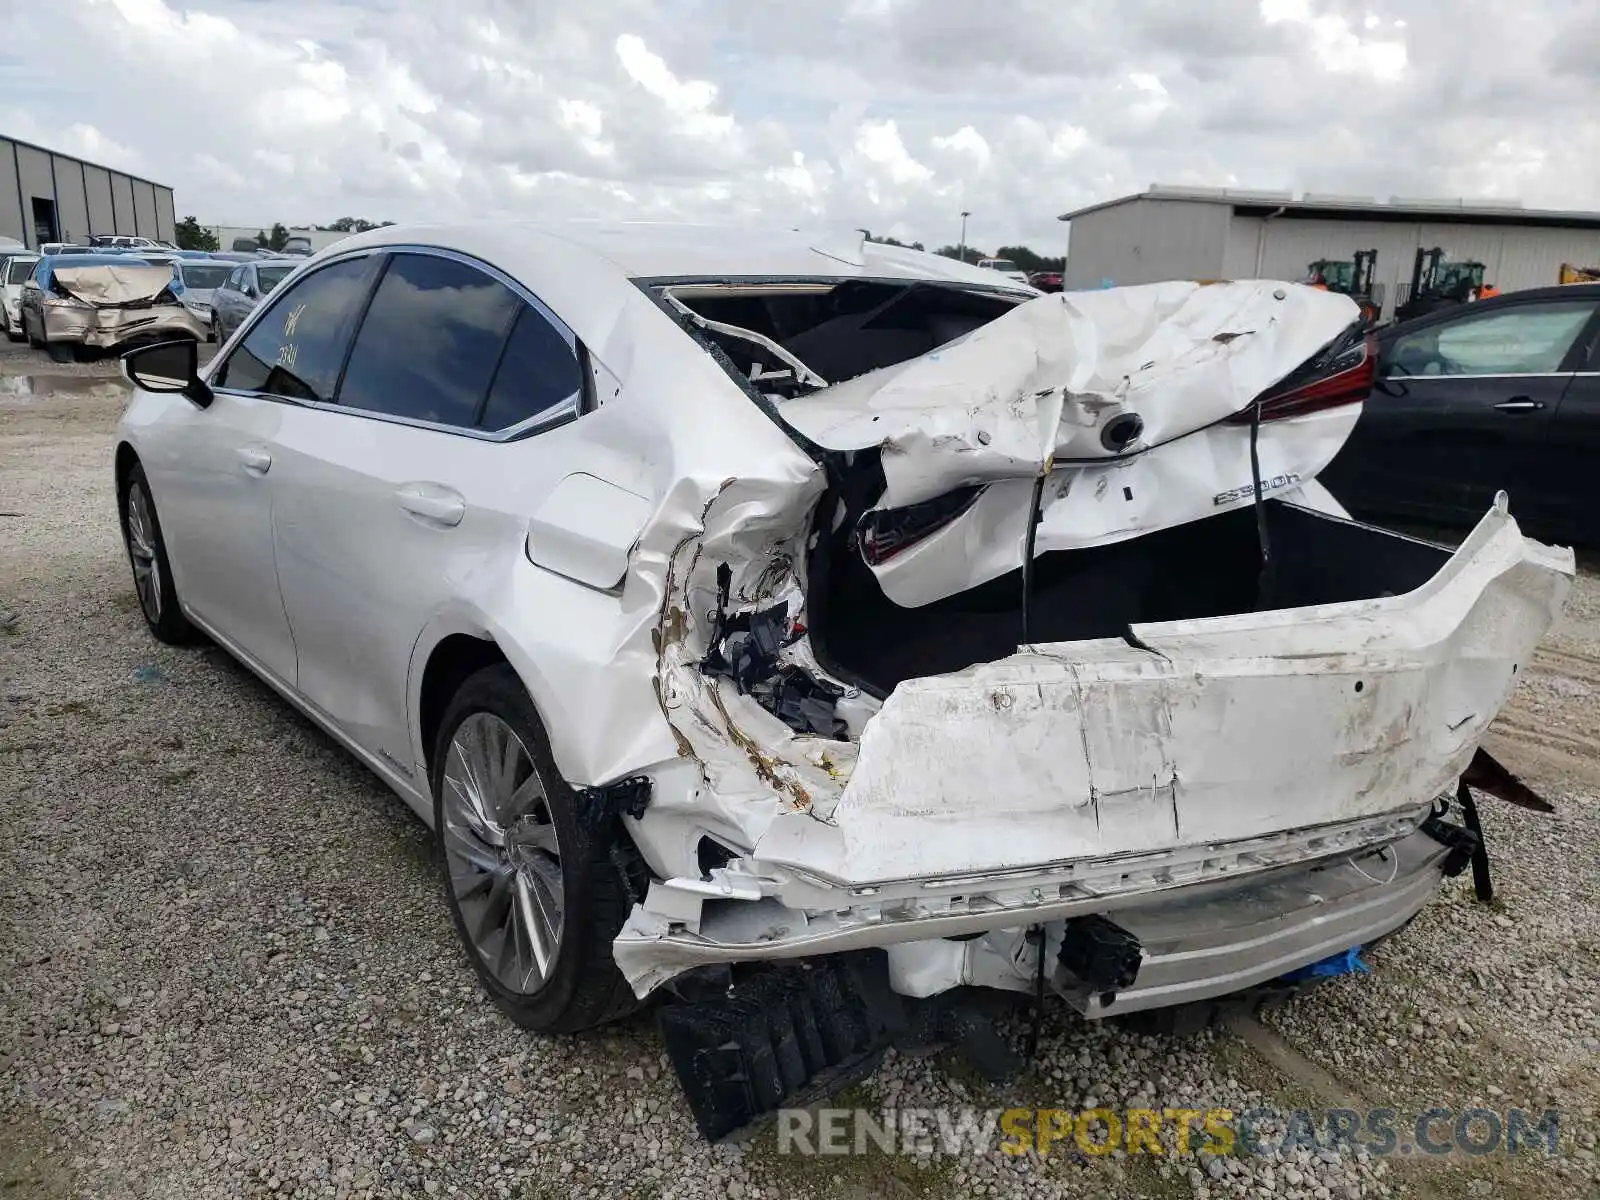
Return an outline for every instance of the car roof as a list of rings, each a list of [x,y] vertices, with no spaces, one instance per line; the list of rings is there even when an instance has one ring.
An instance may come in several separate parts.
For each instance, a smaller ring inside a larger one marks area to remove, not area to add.
[[[562,222],[508,221],[453,225],[394,225],[343,238],[322,252],[321,258],[358,249],[412,243],[441,246],[479,254],[487,244],[504,248],[508,266],[521,255],[558,241],[635,279],[702,277],[896,278],[949,280],[996,290],[1018,290],[1018,285],[986,270],[926,252],[865,241],[859,233],[845,235],[811,232],[638,221],[577,220]]]

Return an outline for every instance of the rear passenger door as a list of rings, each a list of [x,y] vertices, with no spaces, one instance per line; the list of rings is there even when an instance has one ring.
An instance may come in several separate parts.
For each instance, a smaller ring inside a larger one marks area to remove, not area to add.
[[[1600,546],[1600,314],[1596,315],[1583,337],[1582,356],[1554,415],[1549,446],[1550,537],[1564,539],[1587,546]]]
[[[452,598],[470,590],[509,586],[513,564],[522,561],[532,498],[568,469],[572,424],[584,395],[582,354],[568,329],[523,289],[485,264],[452,254],[408,249],[390,254],[349,352],[335,404],[289,410],[277,438],[282,504],[275,510],[278,566],[284,602],[298,651],[300,691],[347,735],[425,793],[428,785],[413,751],[407,709],[411,653],[426,626]]]

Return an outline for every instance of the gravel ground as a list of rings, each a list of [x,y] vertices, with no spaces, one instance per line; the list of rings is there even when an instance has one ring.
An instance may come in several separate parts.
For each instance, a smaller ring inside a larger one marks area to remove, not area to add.
[[[1560,806],[1553,819],[1485,803],[1501,898],[1486,910],[1460,878],[1403,934],[1370,955],[1376,973],[1340,979],[1266,1017],[1191,1039],[1145,1037],[1050,1012],[1036,1068],[1012,1087],[989,1088],[949,1057],[895,1057],[842,1101],[871,1107],[1148,1104],[1171,1107],[1348,1106],[1563,1109],[1560,1156],[1408,1158],[1303,1150],[1281,1158],[954,1155],[803,1158],[779,1154],[770,1131],[740,1148],[701,1143],[648,1017],[587,1037],[548,1040],[518,1033],[487,1006],[454,942],[421,824],[372,777],[218,650],[163,648],[145,634],[113,520],[108,456],[122,396],[107,364],[57,366],[35,353],[0,345],[0,796],[0,1177],[7,1194],[27,1197],[460,1196],[862,1197],[995,1196],[1573,1197],[1599,1195],[1600,937],[1600,576],[1580,578],[1562,625],[1537,656],[1494,736],[1494,750]]]

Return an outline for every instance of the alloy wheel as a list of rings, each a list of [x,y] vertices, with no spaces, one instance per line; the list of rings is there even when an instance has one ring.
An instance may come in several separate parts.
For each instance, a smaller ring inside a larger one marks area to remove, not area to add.
[[[485,966],[505,988],[523,995],[538,991],[549,977],[560,947],[564,921],[564,892],[559,842],[543,783],[524,742],[508,723],[492,713],[481,711],[469,714],[458,727],[449,746],[442,775],[441,834],[449,880],[466,932]]]
[[[155,525],[148,496],[139,482],[129,488],[126,504],[127,542],[139,600],[146,617],[154,625],[161,619],[161,568],[156,549]]]

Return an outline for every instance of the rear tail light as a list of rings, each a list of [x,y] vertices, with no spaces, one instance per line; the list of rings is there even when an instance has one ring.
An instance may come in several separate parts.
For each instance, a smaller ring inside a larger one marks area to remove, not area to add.
[[[1226,418],[1228,424],[1250,424],[1255,418],[1255,408],[1259,405],[1259,420],[1263,422],[1291,418],[1363,401],[1370,392],[1376,379],[1377,347],[1375,335],[1352,332],[1339,339],[1323,354],[1309,362],[1263,394],[1247,408]]]
[[[856,527],[856,540],[864,561],[870,566],[878,566],[948,525],[972,507],[983,490],[979,485],[962,488],[921,503],[898,508],[873,510],[863,516]]]

